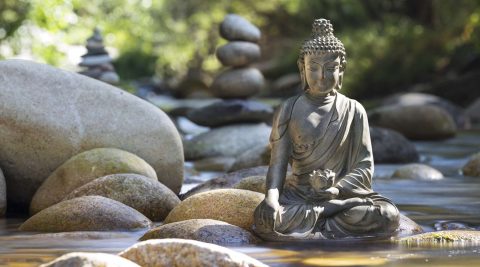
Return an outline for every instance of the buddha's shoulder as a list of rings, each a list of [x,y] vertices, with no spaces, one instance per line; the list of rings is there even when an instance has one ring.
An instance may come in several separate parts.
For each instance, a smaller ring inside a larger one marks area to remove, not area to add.
[[[366,113],[366,112],[362,104],[358,101],[354,99],[348,97],[340,93],[337,93],[337,97],[338,97],[337,101],[342,101],[356,111],[356,112],[361,113]]]

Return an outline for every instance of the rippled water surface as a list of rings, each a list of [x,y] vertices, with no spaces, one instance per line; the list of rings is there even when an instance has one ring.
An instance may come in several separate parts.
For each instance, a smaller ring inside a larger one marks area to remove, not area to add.
[[[460,134],[455,138],[446,141],[428,142],[417,142],[416,146],[420,153],[422,162],[429,164],[442,171],[447,177],[441,180],[428,181],[405,179],[391,179],[387,178],[398,165],[376,165],[376,172],[373,186],[375,190],[392,199],[398,206],[402,212],[430,231],[443,225],[459,226],[480,230],[480,178],[463,177],[459,170],[467,161],[470,155],[480,150],[480,131],[468,131]],[[329,242],[269,243],[258,246],[238,247],[232,249],[248,254],[271,266],[480,266],[480,247],[448,248],[411,248],[394,245],[387,242],[357,241],[333,241]],[[73,237],[63,238],[44,236],[26,235],[16,230],[24,220],[23,218],[0,220],[0,266],[37,266],[67,252],[82,251],[116,253],[135,243],[143,232],[128,233],[111,233],[101,236],[93,236],[87,240],[80,240]],[[212,174],[200,174],[196,179],[204,179]]]

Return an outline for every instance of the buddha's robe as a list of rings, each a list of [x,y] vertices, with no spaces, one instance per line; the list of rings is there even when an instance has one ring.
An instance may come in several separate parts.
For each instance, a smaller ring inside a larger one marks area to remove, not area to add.
[[[299,127],[298,120],[302,119],[296,113],[300,98],[305,96],[291,98],[282,104],[275,116],[270,139],[272,149],[272,161],[280,156],[273,153],[288,153],[293,175],[280,191],[279,202],[282,208],[281,215],[273,216],[272,210],[264,201],[257,208],[255,212],[255,232],[266,239],[277,240],[283,237],[306,239],[338,238],[392,234],[399,225],[399,211],[390,200],[380,195],[372,190],[372,175],[374,170],[371,143],[368,122],[365,110],[358,102],[337,93],[324,101],[326,105],[330,103],[331,109],[320,120],[326,120],[313,130]],[[321,195],[313,191],[309,181],[309,175],[315,170],[324,170],[329,169],[336,173],[335,187],[339,189],[338,199],[345,199],[357,197],[364,199],[369,198],[373,201],[373,205],[358,206],[344,210],[329,217],[322,216],[323,208],[322,203],[328,200]],[[280,146],[292,148],[286,151],[276,146]]]

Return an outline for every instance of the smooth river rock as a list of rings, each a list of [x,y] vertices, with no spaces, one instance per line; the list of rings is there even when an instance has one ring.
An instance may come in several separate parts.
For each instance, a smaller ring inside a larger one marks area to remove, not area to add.
[[[177,222],[167,224],[151,229],[140,238],[141,241],[152,239],[159,239],[172,238],[189,239],[220,245],[236,246],[241,245],[254,244],[259,242],[259,239],[249,232],[237,226],[216,220],[206,219],[191,219],[193,220],[188,220]]]
[[[41,211],[30,218],[20,226],[20,231],[51,232],[88,231],[106,231],[137,230],[151,227],[151,221],[143,215],[134,209],[119,202],[111,199],[99,196],[85,196],[61,202]]]
[[[259,29],[247,20],[239,15],[233,14],[228,14],[220,25],[220,35],[224,38],[230,41],[235,41],[237,40],[253,42],[255,43],[259,41],[261,37],[261,33]]]
[[[2,217],[5,215],[7,207],[7,192],[5,178],[1,169],[0,170],[0,217]]]
[[[9,205],[13,205],[19,208],[27,208],[33,195],[41,184],[59,165],[78,153],[98,147],[115,147],[134,153],[149,163],[161,176],[159,180],[177,194],[183,184],[183,150],[180,137],[174,125],[165,113],[153,105],[122,90],[102,82],[74,73],[58,69],[47,65],[21,60],[6,60],[0,62],[0,142],[2,146],[0,150],[0,167],[4,172],[7,184]]]
[[[237,157],[248,150],[257,147],[264,147],[268,144],[271,127],[263,123],[261,124],[245,124],[226,126],[213,129],[210,131],[196,136],[189,140],[184,141],[185,153],[185,160],[195,160],[205,158],[222,156],[227,157]]]
[[[375,163],[400,163],[417,162],[419,159],[419,155],[413,143],[411,142],[398,132],[393,130],[379,127],[370,127],[370,133],[372,145],[374,159]]]
[[[157,177],[154,169],[144,160],[133,154],[119,149],[111,148],[97,148],[80,153],[68,160],[56,169],[41,185],[33,197],[30,207],[30,212],[32,215],[46,208],[59,202],[74,190],[96,179],[110,174],[125,173],[133,173],[142,175],[156,181]]]
[[[469,161],[467,163],[462,169],[463,174],[467,176],[480,177],[480,152],[479,152],[470,157]]]
[[[226,44],[216,49],[216,55],[219,61],[225,66],[241,67],[255,62],[260,59],[261,53],[260,48],[257,44],[249,42],[239,41],[234,41]]]
[[[480,231],[458,230],[446,230],[444,231],[430,232],[411,236],[403,238],[398,241],[401,244],[409,246],[439,247],[456,247],[460,248],[468,246],[476,246],[480,245]]]
[[[249,231],[252,229],[253,221],[253,214],[255,209],[260,203],[264,199],[264,195],[256,192],[246,190],[234,189],[219,189],[196,194],[184,200],[172,210],[165,220],[165,223],[169,223],[193,219],[211,219],[223,221],[240,227]]]
[[[271,149],[269,143],[264,146],[257,146],[250,149],[244,152],[237,157],[235,162],[229,171],[235,171],[255,167],[261,166],[268,165],[270,161]]]
[[[247,98],[252,96],[256,94],[263,88],[265,83],[263,75],[258,69],[254,68],[241,68],[237,69],[230,69],[223,72],[218,76],[216,77],[211,86],[210,89],[214,96],[225,99],[232,98]]]
[[[423,164],[413,163],[402,166],[395,170],[393,174],[392,173],[392,178],[406,178],[424,180],[439,180],[444,178],[443,174],[438,170],[430,166]]]
[[[73,252],[64,255],[50,262],[40,265],[40,267],[139,267],[141,266],[129,260],[119,256],[105,253],[95,253],[77,252]]]
[[[71,199],[83,196],[96,195],[106,197],[120,202],[135,209],[153,221],[163,221],[168,214],[180,201],[176,194],[159,182],[150,178],[136,174],[114,174],[96,179],[78,188],[66,196],[64,200]]]
[[[452,137],[456,134],[457,127],[451,115],[442,108],[432,105],[420,105],[402,106],[396,105],[394,106],[390,106],[378,108],[369,112],[369,122],[373,125],[395,130],[401,133],[410,139],[419,140],[434,140]]]
[[[246,255],[221,246],[193,240],[177,239],[154,239],[140,242],[119,253],[119,255],[132,261],[144,267],[159,267],[182,266],[209,267],[213,266],[220,267],[265,267],[268,266]]]
[[[466,111],[467,117],[468,115],[472,122],[476,123],[480,123],[480,98],[479,98],[469,106]]]
[[[272,107],[263,103],[249,100],[240,100],[236,99],[234,100],[228,100],[217,102],[202,108],[192,110],[187,113],[187,118],[196,124],[209,127],[216,127],[234,123],[261,122],[271,122],[273,115],[273,111]]]

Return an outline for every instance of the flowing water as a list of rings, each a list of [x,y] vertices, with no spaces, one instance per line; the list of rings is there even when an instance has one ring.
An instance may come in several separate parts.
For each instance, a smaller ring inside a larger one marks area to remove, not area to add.
[[[480,229],[480,178],[463,177],[459,170],[473,153],[480,151],[480,131],[461,132],[457,137],[445,141],[427,142],[415,142],[421,156],[421,161],[441,170],[446,177],[441,180],[430,181],[407,179],[389,179],[388,176],[400,165],[376,165],[376,173],[373,186],[375,190],[392,199],[404,214],[416,221],[427,231],[445,228],[457,228]],[[406,247],[392,244],[388,242],[358,241],[330,241],[326,242],[268,243],[256,246],[236,247],[231,249],[245,253],[271,266],[480,266],[480,246],[432,248]],[[26,218],[11,218],[0,220],[0,266],[36,266],[68,252],[79,251],[117,253],[133,244],[144,232],[124,233],[111,233],[101,236],[92,235],[86,240],[70,236],[62,237],[47,235],[27,235],[17,231],[18,227]],[[201,178],[210,176],[206,174],[198,176]]]

